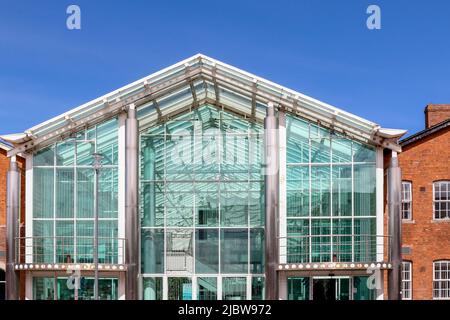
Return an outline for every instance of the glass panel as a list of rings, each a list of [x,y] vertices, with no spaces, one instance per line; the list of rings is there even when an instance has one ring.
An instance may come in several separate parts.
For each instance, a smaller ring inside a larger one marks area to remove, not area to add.
[[[143,196],[143,213],[142,226],[147,227],[160,227],[164,226],[164,183],[147,183],[143,185],[142,198]]]
[[[155,136],[144,136],[141,138],[142,158],[141,163],[143,172],[142,175],[143,179],[147,181],[158,180],[162,180],[164,177],[164,164],[165,160],[164,151],[164,142],[165,138],[164,135],[159,135]]]
[[[54,168],[33,168],[33,218],[53,218],[54,214]]]
[[[158,277],[159,278],[144,278],[143,280],[144,300],[162,300],[163,298],[163,279]]]
[[[57,300],[75,300],[74,279],[64,278],[58,278],[57,281]],[[72,281],[71,283],[69,282]]]
[[[54,152],[54,148],[52,145],[51,147],[47,147],[43,149],[36,152],[33,157],[33,165],[34,167],[41,166],[53,166],[54,164],[54,156],[55,158]]]
[[[75,145],[74,141],[64,141],[66,142],[58,143],[56,149],[57,150],[56,157],[56,165],[59,166],[73,166],[75,162]]]
[[[168,300],[192,300],[192,286],[191,279],[189,278],[169,277],[168,280]]]
[[[195,231],[196,233],[196,259],[195,264],[196,272],[205,274],[212,273],[218,273],[219,269],[219,236],[218,229],[199,229]]]
[[[289,236],[287,240],[287,263],[298,263],[309,262],[310,241],[309,234],[309,220],[305,219],[287,219],[287,232]]]
[[[186,227],[193,225],[193,210],[194,202],[193,183],[168,183],[166,186],[165,202],[166,210],[166,220],[167,226],[171,226]]]
[[[97,126],[97,153],[104,155],[103,161],[103,165],[108,165],[117,164],[118,160],[118,143],[117,132],[118,134],[117,125],[117,119],[114,119]]]
[[[118,239],[117,241],[118,233],[118,224],[117,220],[100,220],[99,224],[98,255],[99,263],[115,264],[118,263]]]
[[[312,166],[311,169],[311,190],[312,194],[311,203],[311,216],[330,216],[331,213],[330,208],[330,180],[330,166]]]
[[[195,212],[197,226],[206,226],[211,227],[218,226],[219,220],[219,199],[218,184],[214,183],[195,183],[196,204],[196,214]]]
[[[77,241],[77,262],[82,263],[93,263],[93,255],[94,233],[94,220],[87,221],[79,220],[76,225]]]
[[[142,250],[141,258],[142,260],[142,272],[150,274],[160,273],[164,273],[164,230],[160,229],[143,229],[142,232],[141,244]]]
[[[94,169],[77,169],[77,214],[76,212],[77,218],[94,218]]]
[[[74,263],[74,223],[71,221],[56,221],[56,263]]]
[[[262,277],[252,277],[252,300],[264,300],[264,278]]]
[[[117,218],[118,212],[118,170],[116,169],[104,168],[100,170],[99,179],[98,197],[99,215],[100,218]]]
[[[213,277],[199,277],[197,280],[197,296],[198,300],[217,300],[217,278]]]
[[[349,217],[349,219],[333,219],[333,262],[352,262],[352,221]]]
[[[248,273],[248,233],[247,229],[221,229],[221,273]]]
[[[334,136],[331,143],[332,149],[332,162],[335,163],[348,163],[352,162],[352,144],[351,140],[339,138],[334,138]]]
[[[54,229],[53,221],[47,221],[33,220],[33,236],[34,234],[33,243],[33,263],[54,263],[54,238],[53,227]]]
[[[373,164],[376,160],[376,152],[374,147],[368,145],[364,145],[356,142],[354,140],[353,145],[353,161],[356,162],[373,162]]]
[[[307,122],[302,120],[291,117],[288,117],[287,120],[287,163],[309,163],[309,126]]]
[[[264,201],[265,197],[265,191],[263,183],[259,182],[250,182],[250,187],[248,188],[252,191],[249,192],[249,207],[248,207],[250,218],[250,227],[264,227],[265,223],[265,205]]]
[[[296,166],[294,167],[288,166],[287,171],[287,216],[292,217],[309,216],[309,198],[310,194],[309,177],[309,166]]]
[[[332,195],[332,211],[333,216],[352,216],[352,181],[351,166],[332,166],[333,174],[332,178],[333,182]]]
[[[320,138],[322,139],[311,139],[311,163],[330,163],[331,161],[330,155],[331,155],[330,139],[324,138]]]
[[[376,216],[376,184],[375,165],[354,165],[354,194],[355,208],[354,208],[356,216]]]
[[[84,142],[77,142],[77,165],[82,166],[91,166],[93,162],[93,158],[92,156],[95,152],[95,143],[94,141],[86,142],[82,141]]]
[[[265,259],[264,252],[264,244],[265,246],[264,237],[264,229],[251,229],[250,232],[250,273],[264,273],[264,263]]]
[[[57,168],[56,171],[56,218],[73,218],[74,214],[74,168],[66,169],[61,169]]]
[[[245,300],[247,299],[246,294],[246,278],[244,277],[237,277],[235,278],[223,278],[222,281],[222,300]]]
[[[375,300],[376,298],[376,293],[375,289],[369,289],[368,282],[368,277],[362,276],[364,277],[354,277],[353,280],[353,284],[354,288],[353,293],[353,299],[356,300]]]
[[[248,206],[249,198],[248,187],[248,183],[225,183],[221,185],[220,195],[221,213],[221,225],[230,227],[231,226],[235,227],[248,226]]]
[[[366,219],[354,219],[354,228],[355,240],[354,238],[355,246],[355,262],[366,262],[375,261],[376,255],[376,218],[368,218]]]
[[[167,271],[186,272],[193,272],[193,231],[188,229],[182,229],[176,230],[172,229],[168,229],[166,239],[166,267]]]
[[[312,222],[312,236],[311,240],[312,242],[311,246],[312,254],[312,258],[311,256],[313,262],[329,262],[331,253],[331,241],[330,232],[331,230],[330,225],[331,219],[313,219]]]
[[[310,279],[307,277],[289,277],[288,280],[288,300],[309,300],[310,292]]]
[[[33,277],[33,300],[54,300],[54,297],[55,279],[53,278]]]

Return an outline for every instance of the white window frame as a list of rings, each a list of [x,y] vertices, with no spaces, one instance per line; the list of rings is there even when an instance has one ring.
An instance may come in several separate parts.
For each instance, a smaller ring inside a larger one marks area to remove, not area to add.
[[[404,220],[408,221],[412,220],[412,182],[410,181],[402,181],[402,220]],[[408,204],[409,202],[409,213],[408,217],[405,217],[405,212],[407,212],[404,207],[404,204]],[[405,186],[409,186],[409,190],[407,192]]]
[[[450,260],[440,260],[433,262],[433,300],[450,300]],[[446,278],[442,278],[444,274],[442,271],[439,271],[439,278],[436,277],[438,272],[436,271],[436,267],[438,264],[442,267],[444,264],[448,270],[446,272],[447,276]],[[443,285],[446,287],[442,290]],[[439,284],[437,289],[436,286],[437,284]]]
[[[412,292],[413,294],[412,287],[413,283],[412,282],[412,262],[410,261],[403,261],[402,264],[402,300],[412,300]],[[407,266],[409,268],[404,268]]]
[[[433,220],[441,221],[444,220],[450,220],[450,181],[448,180],[439,180],[441,181],[437,181],[433,182]],[[447,200],[436,200],[436,185],[447,184]],[[436,203],[446,203],[447,205],[447,210],[446,215],[444,218],[438,217],[436,217]]]

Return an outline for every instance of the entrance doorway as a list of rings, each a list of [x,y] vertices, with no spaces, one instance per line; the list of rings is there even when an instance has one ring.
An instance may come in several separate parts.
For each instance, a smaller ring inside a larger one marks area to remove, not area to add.
[[[350,299],[350,277],[337,278],[333,278],[313,278],[312,295],[313,300],[318,301],[327,301],[346,300]]]

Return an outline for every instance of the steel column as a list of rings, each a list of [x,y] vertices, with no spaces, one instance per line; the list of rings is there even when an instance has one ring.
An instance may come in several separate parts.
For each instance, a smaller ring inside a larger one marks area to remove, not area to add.
[[[269,102],[266,117],[264,121],[265,142],[265,173],[265,239],[265,296],[266,300],[274,300],[278,299],[278,281],[277,276],[278,258],[278,235],[277,231],[278,227],[279,188],[279,173],[278,144],[278,121],[275,115],[275,109],[273,104]]]
[[[388,296],[389,300],[401,300],[401,266],[402,262],[401,247],[401,170],[399,167],[397,153],[393,151],[388,171],[388,199],[389,221],[389,235],[391,236],[390,251],[390,259],[392,264],[392,268],[388,273]]]
[[[19,300],[19,281],[18,272],[15,271],[16,257],[16,240],[18,236],[20,201],[20,175],[15,155],[10,160],[10,167],[7,173],[7,221],[6,225],[7,233],[7,249],[6,282],[6,300]]]
[[[125,258],[127,266],[126,286],[126,290],[125,296],[127,300],[138,300],[138,283],[139,261],[139,241],[138,208],[138,141],[139,137],[138,130],[138,122],[136,118],[136,112],[135,107],[132,103],[128,110],[128,117],[126,121],[126,183],[125,190],[126,194],[125,199],[125,224],[126,246],[126,251]]]

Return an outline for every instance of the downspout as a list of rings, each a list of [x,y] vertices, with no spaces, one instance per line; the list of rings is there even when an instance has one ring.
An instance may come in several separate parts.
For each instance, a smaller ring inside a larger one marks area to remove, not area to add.
[[[126,174],[125,199],[125,227],[126,245],[125,260],[127,267],[126,275],[125,296],[127,300],[138,300],[139,247],[138,200],[138,154],[139,150],[138,145],[139,136],[138,131],[138,121],[136,117],[136,110],[133,104],[128,108],[128,117],[126,121],[126,166],[125,170]]]
[[[402,245],[401,238],[401,171],[398,160],[397,153],[393,151],[388,170],[388,199],[389,221],[389,234],[391,238],[390,249],[390,257],[392,268],[388,273],[388,296],[389,300],[401,300],[401,274],[402,258],[401,249]]]
[[[277,220],[278,216],[279,196],[279,173],[278,144],[278,120],[275,115],[275,109],[273,104],[269,102],[266,117],[264,121],[265,142],[265,173],[265,239],[265,300],[278,300],[278,279],[277,275],[278,259],[278,237],[277,233],[278,225]]]
[[[7,237],[7,249],[6,282],[6,300],[19,300],[19,281],[18,272],[15,271],[15,265],[17,261],[16,249],[18,250],[16,243],[17,243],[19,221],[20,195],[20,175],[16,158],[15,156],[10,158],[10,167],[7,173],[7,221],[6,225]]]

